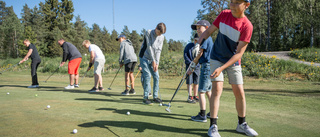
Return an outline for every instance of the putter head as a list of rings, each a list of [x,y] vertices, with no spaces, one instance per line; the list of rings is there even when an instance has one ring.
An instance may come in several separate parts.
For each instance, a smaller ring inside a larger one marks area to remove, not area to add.
[[[171,113],[171,109],[170,111],[169,107],[165,109],[167,112]]]
[[[108,90],[111,90],[111,88],[108,88]]]

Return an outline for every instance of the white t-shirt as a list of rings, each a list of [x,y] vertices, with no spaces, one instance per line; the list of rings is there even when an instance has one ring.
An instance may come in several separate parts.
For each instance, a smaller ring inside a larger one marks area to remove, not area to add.
[[[105,60],[105,57],[101,50],[97,45],[93,44],[89,45],[89,51],[91,54],[91,51],[94,51],[95,55],[95,59],[101,59]]]

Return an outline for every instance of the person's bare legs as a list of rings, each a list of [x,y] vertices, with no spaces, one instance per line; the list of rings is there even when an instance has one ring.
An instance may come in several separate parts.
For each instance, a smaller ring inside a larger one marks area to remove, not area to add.
[[[241,117],[245,117],[246,113],[246,103],[244,89],[242,84],[240,85],[232,84],[232,87],[234,95],[236,99],[235,103],[237,112],[238,112],[238,116]]]
[[[194,96],[197,96],[198,94],[198,89],[199,85],[197,84],[193,84],[193,88]],[[191,89],[189,92],[189,96],[193,96],[191,94]]]
[[[219,82],[212,82],[212,93],[209,103],[210,101],[210,117],[213,118],[217,118],[218,114],[219,107],[220,103],[220,99],[223,89],[223,82],[221,81],[217,81]]]
[[[191,84],[187,84],[188,95],[191,96],[192,96],[192,85]]]
[[[134,79],[133,72],[129,72],[129,76],[131,83],[131,89],[134,89]]]
[[[129,90],[129,87],[128,86],[130,85],[129,78],[129,72],[125,72],[125,86],[126,88],[124,89]]]
[[[102,76],[101,74],[98,74],[99,79],[98,82],[98,87],[100,84],[100,87],[103,87],[103,83]]]
[[[75,74],[74,79],[75,79],[75,83],[74,84],[78,85],[79,79],[79,74]]]
[[[74,85],[75,75],[76,74],[71,74],[69,75],[70,85]]]

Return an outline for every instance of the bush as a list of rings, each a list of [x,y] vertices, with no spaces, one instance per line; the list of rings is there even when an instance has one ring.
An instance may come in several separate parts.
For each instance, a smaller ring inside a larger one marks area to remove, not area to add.
[[[291,57],[304,61],[313,62],[320,63],[320,55],[319,57],[320,52],[320,48],[306,48],[302,49],[296,49],[291,51],[290,54]]]
[[[278,59],[274,56],[270,58],[265,56],[266,55],[260,55],[253,53],[245,52],[242,58],[242,64],[243,72],[244,76],[247,76],[261,78],[273,78],[291,80],[303,80],[316,81],[320,81],[320,68],[318,67],[308,65],[299,63],[292,61],[287,61]]]

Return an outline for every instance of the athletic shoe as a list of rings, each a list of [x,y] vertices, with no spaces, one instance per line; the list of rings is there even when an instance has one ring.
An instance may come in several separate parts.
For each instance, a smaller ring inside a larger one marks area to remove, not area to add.
[[[100,90],[94,87],[91,89],[87,91],[90,92],[98,92]]]
[[[152,100],[154,101],[152,102],[157,103],[162,103],[162,100],[160,98],[156,98]]]
[[[148,99],[144,99],[143,102],[143,104],[149,105],[153,105],[153,103]]]
[[[98,87],[99,90],[102,91],[105,89],[102,87]]]
[[[129,95],[129,91],[126,89],[125,91],[120,94],[122,95]]]
[[[136,94],[135,90],[134,89],[130,89],[129,94]]]
[[[216,124],[213,124],[209,129],[207,134],[208,134],[209,137],[221,137],[219,133],[218,132],[218,128]]]
[[[68,86],[64,88],[66,89],[74,89],[74,86],[72,85],[68,85]]]
[[[246,122],[242,123],[240,126],[238,123],[236,130],[237,132],[244,133],[248,136],[258,136],[258,133],[253,129],[248,126]]]
[[[38,85],[31,85],[26,88],[38,88],[40,86]]]
[[[189,96],[187,100],[188,103],[196,103],[196,102],[193,98],[192,96]]]
[[[206,117],[209,118],[210,118],[210,113],[211,112],[207,113]]]
[[[74,84],[75,89],[76,88],[79,88],[79,85],[78,84]]]
[[[193,96],[193,97],[196,102],[199,102],[199,97],[197,96]]]
[[[199,122],[207,122],[207,120],[206,116],[201,116],[200,113],[200,111],[197,116],[193,116],[192,115],[191,120]]]

